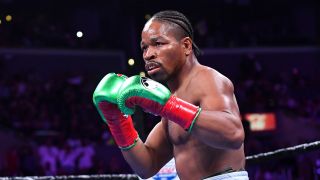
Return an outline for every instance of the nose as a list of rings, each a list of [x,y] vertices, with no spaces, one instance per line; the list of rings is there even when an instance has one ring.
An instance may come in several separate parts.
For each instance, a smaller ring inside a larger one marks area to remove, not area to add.
[[[145,51],[143,54],[143,57],[145,61],[148,61],[156,58],[156,53],[155,49],[151,46],[149,46]]]

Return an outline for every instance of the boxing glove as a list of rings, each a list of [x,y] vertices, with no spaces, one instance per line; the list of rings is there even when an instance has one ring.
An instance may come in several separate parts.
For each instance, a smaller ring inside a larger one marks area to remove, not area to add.
[[[127,77],[121,74],[109,73],[100,81],[95,90],[93,94],[93,102],[104,122],[108,124],[111,133],[120,149],[124,150],[128,150],[132,148],[136,143],[138,139],[138,134],[133,125],[133,120],[132,122],[131,116],[124,115],[118,108],[116,103],[117,103],[118,90],[125,81]]]
[[[135,110],[135,106],[139,106],[147,112],[151,113],[155,115],[159,115],[178,124],[183,128],[189,132],[190,132],[198,116],[201,111],[201,108],[185,101],[171,94],[170,90],[163,85],[149,78],[143,77],[137,75],[126,79],[120,88],[118,92],[117,103],[119,108],[123,113],[128,115],[133,114]]]

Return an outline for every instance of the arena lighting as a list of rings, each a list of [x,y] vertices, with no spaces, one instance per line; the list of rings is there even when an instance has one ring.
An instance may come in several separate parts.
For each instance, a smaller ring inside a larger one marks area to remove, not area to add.
[[[276,125],[277,121],[275,113],[269,112],[267,113],[248,113],[244,114],[245,119],[249,121],[250,123],[250,130],[253,131],[257,132],[258,131],[271,131],[276,129]]]
[[[142,71],[139,73],[141,77],[145,77],[145,72]]]
[[[152,17],[151,16],[150,14],[146,14],[145,17],[146,20],[148,20]]]
[[[76,36],[79,38],[83,37],[83,32],[81,31],[77,31]]]
[[[13,21],[12,20],[12,16],[11,15],[7,15],[5,18],[7,22]]]
[[[128,64],[131,66],[133,66],[135,62],[135,60],[131,58],[131,59],[128,60]]]
[[[0,26],[2,23],[1,18],[0,20]]]

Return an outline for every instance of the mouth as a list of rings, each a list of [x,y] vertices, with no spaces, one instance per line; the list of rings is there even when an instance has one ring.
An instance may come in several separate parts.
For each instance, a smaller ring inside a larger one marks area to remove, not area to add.
[[[150,62],[145,65],[145,70],[149,73],[147,74],[152,74],[159,70],[160,70],[161,66],[161,64],[156,62]]]

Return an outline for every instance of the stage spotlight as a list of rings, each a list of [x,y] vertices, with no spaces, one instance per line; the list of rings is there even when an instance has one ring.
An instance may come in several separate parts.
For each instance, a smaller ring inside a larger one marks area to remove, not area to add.
[[[128,64],[131,66],[133,66],[135,62],[135,60],[131,58],[131,59],[128,60]]]
[[[141,71],[140,74],[141,77],[145,77],[146,76],[145,72]]]
[[[148,20],[152,17],[151,16],[150,14],[146,14],[145,17],[146,20]]]
[[[79,38],[83,37],[83,32],[82,31],[78,31],[76,34],[77,37]]]
[[[11,15],[7,15],[5,18],[7,22],[13,21],[12,20],[12,16]]]

